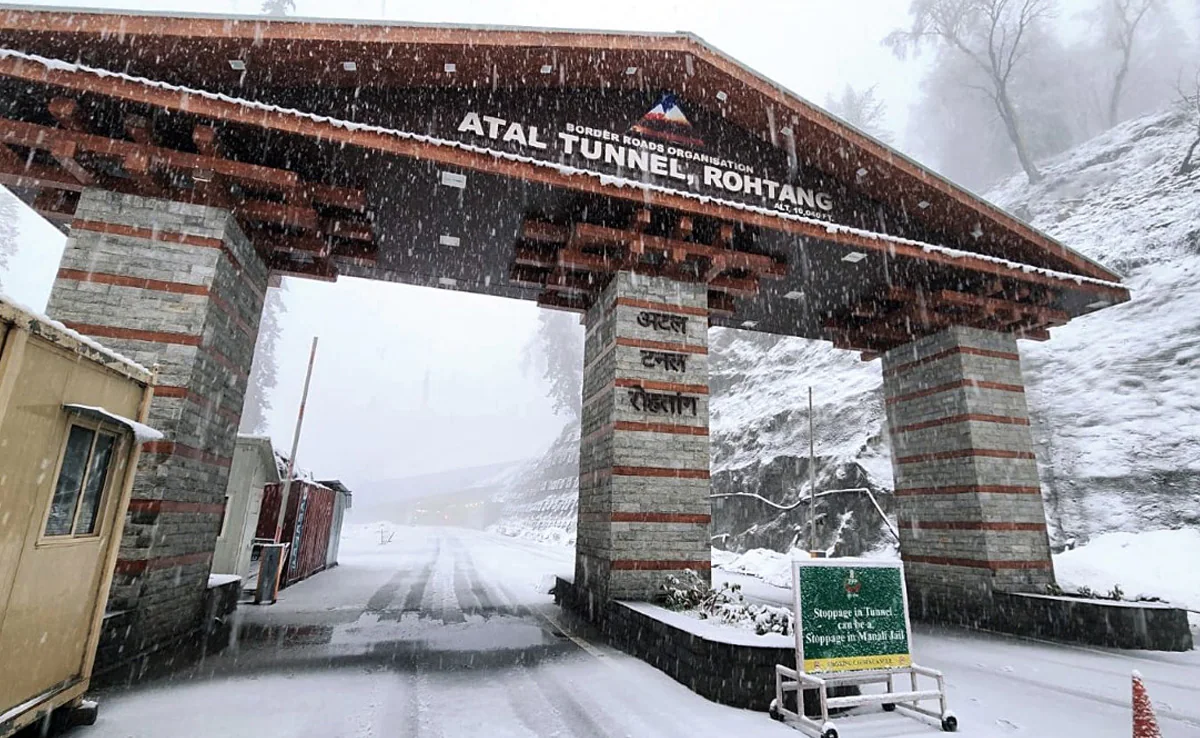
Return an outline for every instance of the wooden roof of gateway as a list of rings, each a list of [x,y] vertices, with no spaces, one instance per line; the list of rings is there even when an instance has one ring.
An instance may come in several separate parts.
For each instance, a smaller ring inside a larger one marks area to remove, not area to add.
[[[1116,275],[765,79],[690,35],[592,32],[132,14],[0,7],[0,30],[7,48],[130,75],[103,76],[69,67],[40,66],[18,57],[0,58],[0,77],[45,84],[72,95],[93,94],[119,101],[349,145],[671,209],[684,214],[769,229],[1015,281],[1032,287],[1023,294],[997,286],[981,296],[1020,302],[1030,296],[1032,308],[1057,311],[1047,320],[1013,319],[1034,335],[1073,316],[1129,298]],[[936,246],[824,225],[697,198],[661,188],[633,192],[598,177],[573,176],[558,169],[461,146],[444,146],[383,128],[345,126],[339,121],[203,94],[180,93],[172,84],[256,101],[270,98],[271,91],[302,84],[334,89],[476,87],[537,89],[674,90],[689,106],[733,123],[777,147],[790,128],[804,164],[847,183],[939,236]],[[344,210],[324,211],[314,223],[318,236],[342,245],[357,241],[344,235],[370,227],[353,216],[365,208],[351,191],[328,182],[301,182],[294,177],[280,187],[303,188],[313,202]],[[907,286],[891,284],[871,294],[867,304],[848,305],[850,312],[895,312]],[[875,340],[878,325],[868,334],[856,323],[844,326],[843,343],[868,350],[896,342]],[[9,120],[5,142],[19,146],[45,134]],[[270,177],[246,162],[226,162],[221,176]],[[249,215],[261,219],[307,217],[261,202]],[[745,274],[750,265],[740,262],[721,273],[713,260],[709,275],[728,281]],[[591,236],[646,244],[634,225],[627,235],[591,232]],[[522,227],[532,241],[553,241],[535,221]],[[193,133],[196,153],[214,149],[212,137]],[[77,136],[64,138],[61,147],[81,145]],[[342,249],[340,256],[353,262],[355,252]],[[681,240],[658,244],[667,252]],[[958,246],[959,253],[935,248],[941,245]],[[169,84],[157,85],[131,77],[144,77]],[[54,155],[59,164],[75,159]],[[558,286],[570,293],[565,277]]]

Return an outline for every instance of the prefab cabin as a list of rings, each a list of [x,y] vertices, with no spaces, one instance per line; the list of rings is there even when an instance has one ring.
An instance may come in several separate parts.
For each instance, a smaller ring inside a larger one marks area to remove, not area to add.
[[[88,687],[141,443],[162,437],[134,419],[145,420],[153,390],[151,372],[54,322],[0,298],[0,736],[4,736],[82,698]]]
[[[226,493],[224,516],[214,555],[212,573],[240,576],[245,582],[250,572],[254,538],[258,525],[265,484],[279,484],[280,476],[270,438],[248,435],[238,435]]]

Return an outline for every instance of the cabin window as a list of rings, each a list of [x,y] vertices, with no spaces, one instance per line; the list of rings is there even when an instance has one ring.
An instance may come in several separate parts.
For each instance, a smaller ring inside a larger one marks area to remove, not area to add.
[[[99,429],[77,424],[71,424],[45,529],[45,536],[86,536],[96,534],[98,515],[108,481],[110,470],[117,446],[117,436]]]

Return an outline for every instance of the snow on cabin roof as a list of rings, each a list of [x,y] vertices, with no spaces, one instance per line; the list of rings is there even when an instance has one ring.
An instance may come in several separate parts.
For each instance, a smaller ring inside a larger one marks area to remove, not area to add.
[[[0,292],[0,322],[14,323],[36,335],[118,371],[134,380],[144,383],[150,381],[152,374],[150,370],[134,361],[67,327],[62,323],[52,319],[24,305]]]
[[[156,429],[140,422],[109,411],[101,407],[79,404],[68,403],[63,406],[65,409],[103,421],[108,421],[125,427],[132,432],[138,443],[160,440],[164,438],[164,434]]]
[[[497,158],[552,169],[569,176],[584,176],[596,179],[603,185],[619,189],[628,188],[685,197],[705,204],[709,203],[783,220],[819,226],[831,234],[847,234],[882,242],[919,247],[927,253],[935,253],[955,259],[976,259],[1013,269],[1075,284],[1089,284],[1122,290],[1127,289],[1121,283],[1032,265],[994,256],[871,231],[726,199],[680,190],[635,179],[615,176],[503,151],[408,131],[346,120],[257,101],[54,59],[10,49],[0,48],[0,59],[13,58],[39,64],[50,70],[114,78],[144,86],[200,97],[288,117],[305,119],[323,125],[353,131],[367,132],[488,155]]]

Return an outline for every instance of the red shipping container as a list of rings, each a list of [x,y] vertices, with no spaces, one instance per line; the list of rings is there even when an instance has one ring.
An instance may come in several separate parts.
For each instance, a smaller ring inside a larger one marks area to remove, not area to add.
[[[330,534],[336,494],[335,490],[304,480],[297,480],[293,483],[284,518],[280,542],[291,544],[280,586],[292,584],[326,568]],[[277,483],[265,484],[256,537],[274,540],[279,513],[282,485]]]

